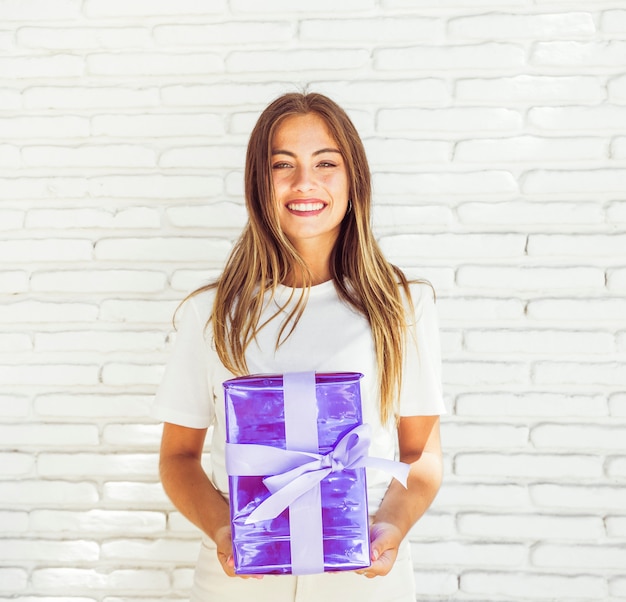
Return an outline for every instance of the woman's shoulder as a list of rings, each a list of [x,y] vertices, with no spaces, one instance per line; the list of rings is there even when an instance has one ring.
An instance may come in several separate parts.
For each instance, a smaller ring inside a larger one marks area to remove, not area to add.
[[[216,288],[210,285],[207,285],[187,295],[181,303],[180,308],[181,312],[192,310],[201,322],[206,322],[212,313],[216,294]]]

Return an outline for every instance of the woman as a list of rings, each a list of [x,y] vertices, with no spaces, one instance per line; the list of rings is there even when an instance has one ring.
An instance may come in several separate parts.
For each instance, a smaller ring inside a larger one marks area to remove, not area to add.
[[[192,601],[295,600],[344,600],[409,601],[415,598],[413,568],[405,535],[433,501],[441,482],[442,466],[438,416],[444,412],[440,384],[440,357],[434,301],[430,287],[422,283],[409,284],[403,273],[384,259],[370,229],[371,182],[363,145],[347,114],[325,95],[292,93],[279,97],[264,110],[251,135],[246,159],[245,190],[249,220],[218,281],[193,293],[185,304],[175,347],[156,398],[154,414],[164,422],[160,467],[163,486],[176,507],[203,532],[203,543],[195,574]],[[222,383],[236,375],[314,370],[320,372],[354,371],[365,374],[361,384],[364,421],[372,426],[371,456],[399,459],[411,465],[407,490],[387,475],[368,470],[368,502],[371,521],[372,566],[360,571],[295,577],[286,575],[249,579],[234,574],[227,495],[228,484],[224,463],[225,422]],[[209,426],[213,427],[210,478],[200,464],[205,438]]]

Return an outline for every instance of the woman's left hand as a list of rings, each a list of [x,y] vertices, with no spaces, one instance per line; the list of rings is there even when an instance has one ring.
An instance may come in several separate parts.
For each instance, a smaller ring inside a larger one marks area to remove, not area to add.
[[[368,568],[356,571],[358,573],[370,578],[387,575],[391,570],[395,562],[398,552],[399,546],[403,538],[400,529],[391,523],[379,522],[370,526],[371,556],[372,564]]]

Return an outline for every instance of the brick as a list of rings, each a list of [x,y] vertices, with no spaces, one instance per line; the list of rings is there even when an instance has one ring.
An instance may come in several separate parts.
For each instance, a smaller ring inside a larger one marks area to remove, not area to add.
[[[176,270],[172,276],[170,284],[172,289],[183,293],[186,295],[191,291],[195,290],[207,283],[215,280],[220,276],[220,271],[216,268],[210,271],[204,270]]]
[[[594,363],[588,362],[584,363],[568,362],[540,362],[533,367],[533,382],[543,385],[550,384],[556,384],[568,386],[583,385],[591,385],[595,387],[600,383],[605,386],[623,386],[623,365],[616,362]]]
[[[8,240],[0,241],[0,256],[10,257],[12,262],[57,261],[89,261],[92,257],[92,244],[90,240],[68,239],[40,240],[32,239],[30,240]]]
[[[599,395],[570,395],[555,393],[536,393],[530,392],[522,394],[490,393],[468,393],[460,395],[456,401],[455,412],[457,416],[506,417],[552,417],[559,418],[563,416],[576,417],[596,417],[609,415],[606,397]]]
[[[626,169],[595,169],[591,170],[561,171],[537,170],[526,172],[522,185],[522,191],[527,194],[561,194],[576,193],[580,194],[601,193],[614,193],[626,186]]]
[[[29,424],[19,425],[0,425],[0,437],[5,444],[17,447],[42,446],[48,447],[53,446],[91,446],[99,444],[98,426],[94,425],[64,425],[38,424],[30,422]]]
[[[192,588],[194,577],[194,573],[193,569],[180,569],[172,571],[172,582],[174,589],[178,590],[182,589],[189,590]],[[119,602],[125,602],[120,600]],[[154,602],[158,602],[156,599]]]
[[[615,102],[615,101],[622,102],[626,101],[626,76],[622,75],[609,79],[608,84],[607,82],[608,98],[609,100]]]
[[[288,0],[266,0],[259,12],[259,4],[254,0],[231,0],[230,5],[231,9],[235,12],[245,12],[260,13],[264,15],[276,12],[282,15],[286,12],[291,12],[295,6]],[[319,12],[333,11],[337,13],[359,11],[375,8],[375,0],[345,0],[339,4],[330,0],[320,0],[314,4],[307,5],[306,11],[310,13]]]
[[[444,297],[438,296],[437,303],[440,322],[443,326],[450,322],[476,323],[491,322],[503,320],[519,320],[524,314],[524,303],[517,299],[510,299],[459,297]]]
[[[447,542],[411,542],[411,550],[414,558],[422,558],[431,566],[475,566],[514,567],[525,561],[526,552],[524,546],[520,544],[476,543],[466,543],[455,541]]]
[[[284,72],[297,72],[321,70],[342,70],[361,69],[368,66],[370,62],[370,52],[364,49],[346,49],[342,48],[332,49],[321,48],[317,49],[295,49],[288,52],[268,50],[246,51],[234,51],[227,56],[225,61],[227,73],[247,73],[272,72],[278,68]]]
[[[145,569],[131,569],[113,570],[109,572],[99,571],[92,569],[70,568],[50,568],[34,570],[32,578],[34,587],[45,590],[71,589],[73,591],[83,589],[101,589],[110,592],[118,590],[156,590],[161,591],[169,589],[169,578],[166,572],[162,571]]]
[[[408,48],[391,48],[374,50],[374,67],[378,70],[456,70],[463,71],[467,70],[508,69],[516,69],[522,67],[525,62],[524,51],[522,47],[511,44],[490,42],[485,42],[480,44],[449,46],[416,46]]]
[[[19,91],[10,89],[4,89],[0,88],[0,109],[8,110],[13,109],[20,109],[22,105],[21,104],[21,95]],[[0,120],[1,124],[5,120]]]
[[[192,136],[221,136],[224,132],[224,127],[221,119],[218,115],[197,113],[184,115],[170,114],[157,114],[151,113],[140,115],[121,115],[117,114],[97,115],[92,118],[92,132],[95,136],[132,137],[152,138]]]
[[[513,138],[499,139],[487,139],[460,141],[456,144],[453,160],[457,162],[488,162],[492,163],[513,162],[564,162],[580,160],[605,160],[608,155],[608,146],[606,141],[600,138],[544,138],[533,136],[522,136]]]
[[[87,179],[82,177],[68,177],[34,177],[0,178],[0,193],[13,200],[21,199],[82,198],[88,196],[89,188]],[[49,241],[41,241],[41,244],[49,244]]]
[[[571,256],[600,257],[608,256],[612,258],[620,255],[626,247],[626,234],[604,234],[600,235],[588,234],[579,234],[575,236],[556,234],[530,234],[528,241],[528,254],[540,256]]]
[[[200,106],[205,107],[224,106],[231,107],[239,104],[244,97],[247,103],[258,105],[265,104],[285,91],[285,85],[274,82],[258,82],[253,83],[239,82],[222,82],[210,84],[180,84],[161,87],[161,94],[163,106]],[[254,114],[252,118],[256,120],[259,114]],[[245,130],[248,134],[252,128],[251,126]]]
[[[374,186],[378,194],[383,196],[412,194],[418,198],[425,197],[431,199],[436,195],[474,194],[478,195],[487,194],[510,195],[517,193],[518,187],[517,182],[510,172],[492,170],[485,171],[454,173],[381,173],[374,175]]]
[[[468,386],[501,385],[507,383],[525,384],[529,382],[528,368],[524,363],[512,362],[448,361],[444,361],[444,369],[446,376],[446,382],[451,385],[455,384]]]
[[[29,274],[25,271],[12,270],[8,271],[0,271],[0,293],[15,294],[27,291],[29,287]],[[2,315],[3,317],[2,322],[4,320],[5,311],[3,307]]]
[[[33,349],[32,341],[30,335],[23,333],[0,333],[0,352],[11,352],[28,351]]]
[[[471,201],[458,205],[456,212],[460,221],[466,224],[476,224],[505,225],[510,228],[514,224],[518,226],[527,226],[531,225],[537,228],[543,228],[549,225],[562,225],[566,224],[575,225],[601,224],[605,222],[604,210],[597,203],[587,202],[528,202],[524,201],[492,202]]]
[[[193,563],[197,560],[198,546],[197,541],[177,540],[170,539],[148,540],[124,539],[113,539],[102,543],[102,558],[106,560],[134,560],[138,558],[155,562],[178,562]]]
[[[217,261],[223,261],[231,250],[233,244],[227,239],[191,237],[179,238],[170,237],[166,238],[113,238],[103,239],[97,242],[95,248],[95,258],[101,260],[111,260],[119,259],[133,261],[144,261],[155,262],[203,260],[204,258],[209,257]]]
[[[166,526],[165,514],[161,512],[147,511],[133,511],[93,509],[86,511],[50,510],[33,510],[30,514],[30,527],[33,531],[50,533],[54,532],[75,533],[103,533],[107,535],[114,533],[137,534],[150,534],[164,531]]]
[[[115,362],[103,365],[101,377],[102,382],[107,385],[121,386],[146,385],[158,385],[162,379],[163,371],[163,366],[159,365],[152,365],[132,364]]]
[[[105,167],[109,166],[122,167],[151,167],[156,165],[156,154],[153,149],[136,145],[102,145],[96,146],[64,147],[60,146],[35,146],[23,148],[22,155],[25,165],[31,167],[59,167],[63,168],[72,167]]]
[[[167,208],[165,212],[167,218],[172,225],[179,228],[184,228],[201,227],[215,229],[225,228],[232,229],[241,229],[245,224],[247,220],[247,212],[244,205],[240,203],[226,202],[219,202],[207,204],[186,206],[182,205],[178,205],[174,207]]]
[[[504,40],[519,39],[549,39],[587,37],[594,35],[596,31],[592,13],[583,12],[562,12],[554,14],[489,14],[449,19],[447,33],[450,38],[471,39],[483,40],[488,39]]]
[[[99,320],[111,322],[144,323],[150,323],[162,325],[167,323],[172,317],[175,310],[178,305],[178,301],[168,301],[146,300],[141,299],[131,300],[107,299],[100,304]]]
[[[172,175],[152,174],[150,175],[127,175],[94,177],[91,181],[90,189],[93,196],[97,197],[157,199],[204,198],[215,196],[222,192],[222,179],[218,177],[195,175]]]
[[[14,209],[0,209],[0,230],[4,230],[8,231],[13,230],[19,230],[23,228],[24,224],[25,212]]]
[[[83,75],[85,67],[85,59],[79,56],[66,54],[57,54],[52,56],[28,56],[20,57],[0,58],[0,77],[8,79],[49,78],[79,77]]]
[[[530,484],[529,491],[533,503],[539,506],[572,510],[577,509],[595,512],[599,508],[622,511],[626,505],[626,487],[615,485],[602,484],[598,485],[593,484],[577,485],[563,485],[551,483]]]
[[[159,105],[159,90],[154,87],[137,88],[129,87],[117,87],[95,86],[91,87],[77,86],[34,86],[25,89],[22,94],[25,107],[35,109],[90,109],[105,108],[109,110],[114,108],[153,107]]]
[[[613,159],[622,159],[626,158],[626,138],[622,137],[617,137],[611,142],[610,149],[610,157]]]
[[[606,41],[588,41],[584,42],[570,41],[560,41],[538,42],[531,51],[530,58],[531,65],[542,66],[575,67],[579,69],[583,67],[599,67],[622,66],[626,52],[626,42],[617,40],[610,40]]]
[[[0,463],[2,476],[25,476],[32,472],[35,465],[35,458],[30,454],[15,452],[0,452]],[[15,425],[0,425],[0,432],[8,434],[8,440],[2,442],[6,448],[16,446],[11,440],[11,436],[15,431]],[[21,427],[22,429],[30,432],[30,428]]]
[[[612,223],[626,223],[626,202],[614,202],[610,203],[606,211],[607,215],[607,219]]]
[[[0,395],[0,417],[5,418],[24,418],[29,415],[31,406],[30,400],[28,397],[15,395]]]
[[[379,166],[390,166],[406,165],[412,168],[418,163],[429,163],[440,164],[449,162],[452,152],[452,146],[449,142],[441,141],[436,141],[389,139],[373,138],[364,141],[369,162],[373,171],[377,171]]]
[[[239,46],[244,39],[247,44],[260,43],[273,43],[289,41],[296,37],[295,22],[285,21],[229,21],[215,24],[159,25],[153,29],[153,35],[156,42],[159,46],[206,46],[209,40],[211,45],[216,45],[220,47],[227,45]]]
[[[44,332],[35,334],[35,350],[40,351],[98,351],[102,353],[120,351],[136,352],[143,351],[159,351],[164,349],[166,335],[160,332],[138,331],[107,331],[93,330],[73,331],[65,330],[61,332]]]
[[[153,507],[154,505],[171,507],[171,503],[164,492],[160,482],[150,483],[146,483],[127,481],[114,481],[103,484],[103,500],[109,503],[119,503],[125,508],[139,507],[142,511],[147,507]]]
[[[525,599],[533,599],[544,600],[547,592],[558,592],[562,596],[573,599],[592,599],[596,600],[605,599],[607,588],[605,578],[587,575],[569,575],[534,574],[527,571],[513,573],[477,571],[467,571],[460,577],[460,590],[471,595],[507,596],[512,592],[524,592]]]
[[[17,116],[0,118],[0,132],[4,140],[10,139],[51,138],[64,138],[64,139],[89,136],[90,127],[88,118],[76,116]]]
[[[432,234],[414,235],[404,234],[384,236],[379,241],[385,253],[395,257],[409,258],[419,256],[424,257],[433,256],[442,257],[491,256],[495,254],[501,257],[516,257],[524,254],[525,240],[525,235],[495,234]]]
[[[567,107],[531,107],[528,112],[528,125],[532,128],[537,128],[541,130],[553,131],[557,130],[567,132],[568,136],[581,132],[587,132],[592,131],[595,135],[600,132],[607,131],[613,135],[618,131],[626,129],[626,107],[614,106],[604,104],[602,107]]]
[[[620,578],[611,579],[609,582],[609,591],[611,595],[618,597],[626,597],[626,577],[618,577]]]
[[[623,480],[626,476],[626,455],[621,457],[616,457],[610,458],[607,462],[606,472],[608,476],[616,480]],[[623,451],[623,445],[621,449]]]
[[[128,17],[132,16],[147,18],[151,16],[188,14],[192,15],[213,14],[223,14],[226,9],[226,0],[213,0],[208,3],[201,0],[180,0],[174,5],[167,0],[134,0],[130,3],[123,0],[85,0],[84,13],[89,17]]]
[[[592,298],[588,299],[545,299],[531,300],[528,305],[528,315],[531,319],[557,321],[588,321],[590,316],[594,316],[594,320],[600,322],[622,321],[626,311],[626,300],[615,298],[609,298],[601,299]]]
[[[246,150],[244,146],[233,146],[222,145],[218,146],[211,146],[179,148],[170,149],[163,152],[159,159],[159,166],[170,168],[175,167],[206,168],[210,169],[227,167],[240,168],[245,162],[245,158]]]
[[[608,332],[588,331],[528,330],[507,330],[494,330],[466,331],[464,335],[465,345],[469,352],[497,354],[531,354],[543,356],[547,354],[554,354],[559,357],[567,355],[607,355],[613,352],[615,348],[614,336]]]
[[[6,593],[13,592],[18,592],[22,590],[26,590],[28,582],[28,572],[20,568],[1,567],[0,570],[0,581]]]
[[[626,537],[626,516],[608,516],[605,520],[607,531],[607,535],[610,537]]]
[[[30,229],[62,229],[105,228],[114,229],[135,228],[148,229],[160,227],[160,215],[158,210],[147,207],[130,207],[117,210],[113,209],[78,208],[58,209],[31,209],[26,213],[25,226]]]
[[[102,395],[87,393],[61,394],[47,393],[35,398],[33,406],[36,415],[40,417],[62,417],[66,419],[99,418],[128,418],[139,417],[144,418],[148,415],[152,399],[151,395],[118,394]]]
[[[610,396],[609,402],[610,414],[613,416],[623,417],[626,416],[626,394],[618,394],[620,393]]]
[[[99,557],[99,547],[97,543],[92,541],[79,540],[63,541],[45,540],[39,539],[3,539],[0,548],[0,560],[13,562],[21,560],[27,561],[74,562],[96,561]]]
[[[348,19],[305,19],[300,22],[299,39],[306,41],[324,41],[332,44],[339,40],[343,42],[363,42],[371,44],[408,42],[412,43],[416,40],[423,42],[444,40],[444,20],[437,18],[407,16],[401,17]]]
[[[602,476],[602,459],[591,455],[573,454],[564,455],[550,454],[532,454],[524,453],[506,454],[473,452],[457,454],[455,460],[455,474],[466,477],[483,476],[506,478],[528,478],[532,479],[549,478],[565,479],[570,478],[582,479],[591,478],[598,478]]]
[[[0,529],[3,534],[15,533],[28,531],[29,527],[29,512],[5,511],[0,511]]]
[[[35,386],[68,385],[74,386],[81,385],[94,385],[98,383],[98,375],[99,369],[98,365],[76,364],[69,365],[48,363],[42,364],[0,365],[0,380],[6,384]]]
[[[87,70],[89,74],[100,76],[146,76],[210,74],[219,73],[224,70],[223,60],[218,54],[208,53],[189,53],[181,54],[145,52],[143,53],[95,53],[87,56]]]
[[[47,323],[74,322],[91,322],[98,316],[98,307],[94,304],[67,302],[52,302],[32,300],[3,304],[1,316],[1,321],[9,323]]]
[[[158,454],[112,454],[78,453],[73,454],[65,453],[41,453],[38,458],[38,474],[47,477],[66,477],[70,476],[74,477],[87,474],[92,477],[99,476],[106,476],[120,478],[131,476],[145,478],[158,476],[157,466],[158,462]]]
[[[33,290],[43,292],[47,291],[84,293],[121,291],[125,293],[136,292],[158,292],[164,289],[166,282],[166,275],[161,272],[142,270],[67,270],[36,273],[31,277],[31,286]]]
[[[145,28],[137,27],[109,28],[105,27],[91,28],[74,27],[70,28],[22,27],[15,32],[18,46],[26,48],[41,48],[46,50],[57,49],[94,49],[146,47],[150,47],[152,42],[149,30]]]
[[[615,426],[592,425],[588,424],[541,424],[532,428],[531,435],[531,441],[537,449],[554,448],[565,448],[569,450],[588,450],[592,449],[603,450],[622,450],[626,429]]]
[[[71,19],[80,17],[81,11],[81,4],[80,0],[52,0],[48,2],[47,0],[4,0],[0,5],[0,20],[5,21],[57,20]]]
[[[457,272],[457,282],[459,286],[481,290],[537,291],[547,295],[550,291],[557,291],[570,289],[578,291],[591,290],[603,290],[605,283],[604,271],[600,268],[590,267],[518,267],[469,265],[460,267]]]
[[[224,180],[225,184],[225,192],[230,196],[241,198],[244,194],[243,172],[237,171],[232,171],[228,174],[227,174]]]
[[[453,596],[458,590],[458,576],[454,573],[439,571],[420,571],[415,571],[416,589],[416,593],[420,596],[426,595],[433,596]]]
[[[19,147],[15,146],[2,144],[0,147],[0,168],[5,169],[16,169],[21,167],[21,156]],[[3,210],[1,215],[7,214],[10,219],[10,215],[7,210]],[[0,228],[5,229],[9,229],[8,226],[3,224]]]
[[[620,9],[616,9],[614,10],[607,10],[600,13],[599,30],[605,33],[626,33],[626,10]]]
[[[21,508],[24,505],[49,507],[53,505],[66,507],[92,505],[98,501],[99,496],[97,486],[84,480],[76,482],[45,480],[21,480],[19,481],[0,481],[0,503],[5,504],[19,504]]]
[[[447,422],[442,425],[442,437],[446,442],[446,447],[451,450],[458,449],[492,449],[523,448],[528,444],[529,436],[529,427],[523,426],[491,423],[487,425],[482,425],[456,421],[458,422]]]
[[[161,424],[109,424],[104,427],[103,436],[103,442],[108,444],[122,447],[126,449],[137,447],[144,447],[153,448],[158,450],[160,442],[162,429]]]
[[[492,538],[519,541],[530,540],[534,541],[550,539],[563,540],[596,540],[604,537],[604,527],[602,518],[597,516],[564,516],[556,514],[500,514],[496,515],[476,512],[468,513],[461,512],[457,518],[458,532],[462,535],[483,538]]]
[[[547,567],[582,568],[587,571],[594,568],[600,569],[623,568],[626,563],[626,551],[623,547],[605,544],[599,545],[587,545],[579,543],[575,545],[539,544],[531,551],[531,561],[534,566]]]
[[[434,502],[433,510],[450,508],[454,510],[458,509],[459,500],[463,500],[463,508],[468,509],[473,507],[478,509],[491,508],[507,509],[525,507],[529,505],[528,491],[524,485],[511,483],[503,484],[493,484],[481,482],[469,483],[452,482],[448,479],[444,479],[441,489]]]
[[[172,512],[168,514],[167,527],[169,531],[174,532],[198,533],[198,528],[179,512]]]
[[[457,100],[465,102],[491,102],[505,101],[509,107],[513,103],[531,102],[535,104],[547,105],[578,102],[583,103],[600,103],[606,99],[606,87],[601,78],[589,75],[568,76],[564,75],[531,75],[523,74],[509,77],[479,78],[468,78],[458,80],[455,85],[454,95]]]
[[[483,136],[490,132],[496,131],[501,135],[520,132],[522,128],[522,117],[519,112],[511,109],[497,108],[478,108],[454,107],[442,109],[402,108],[381,109],[377,115],[377,129],[381,132],[404,132],[416,131],[422,134],[440,132],[448,134],[452,132],[474,132],[478,135]]]
[[[377,204],[372,209],[372,215],[375,237],[380,238],[383,234],[411,233],[415,232],[414,224],[419,223],[423,229],[434,226],[438,228],[450,225],[454,221],[451,209],[441,205],[387,205]]]

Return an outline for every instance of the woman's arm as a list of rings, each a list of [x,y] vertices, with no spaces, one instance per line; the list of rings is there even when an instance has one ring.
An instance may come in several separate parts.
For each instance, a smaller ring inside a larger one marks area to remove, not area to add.
[[[212,539],[216,543],[218,558],[226,574],[235,577],[232,549],[229,508],[228,504],[210,481],[201,464],[202,452],[207,429],[193,429],[164,422],[160,453],[160,475],[163,486],[168,496],[179,511]]]
[[[401,418],[398,426],[400,460],[411,465],[407,489],[394,479],[391,483],[375,516],[370,531],[372,558],[372,565],[368,568],[358,572],[369,577],[388,574],[395,561],[400,543],[418,519],[423,515],[434,499],[439,489],[442,478],[442,455],[439,430],[439,416],[413,416]]]

